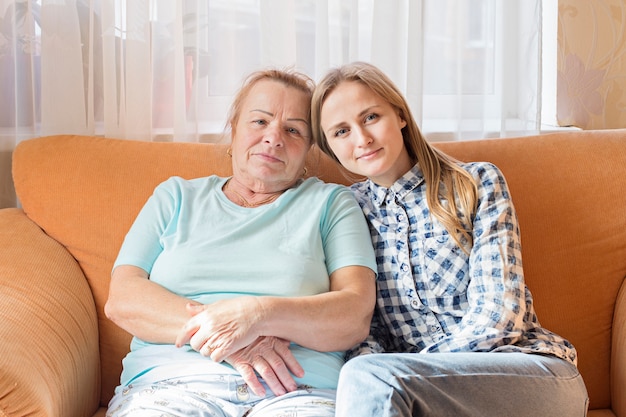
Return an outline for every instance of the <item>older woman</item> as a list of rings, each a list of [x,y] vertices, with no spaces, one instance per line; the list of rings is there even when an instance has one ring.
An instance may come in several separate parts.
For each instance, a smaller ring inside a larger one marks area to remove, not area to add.
[[[310,106],[313,84],[309,78],[295,72],[268,70],[250,76],[233,102],[229,122],[232,134],[232,178],[213,176],[189,180],[174,177],[157,186],[126,236],[113,269],[106,315],[133,336],[130,353],[124,358],[120,385],[109,405],[108,416],[144,415],[247,416],[291,415],[297,407],[299,416],[333,416],[335,391],[344,351],[366,338],[375,300],[375,260],[363,214],[348,189],[312,178],[304,179],[306,155],[311,146]]]

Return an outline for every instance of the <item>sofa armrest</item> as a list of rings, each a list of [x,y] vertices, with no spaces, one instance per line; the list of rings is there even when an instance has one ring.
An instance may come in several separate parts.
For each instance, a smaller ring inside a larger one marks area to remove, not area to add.
[[[611,370],[611,397],[612,409],[618,417],[626,417],[626,396],[623,394],[626,393],[626,278],[622,283],[616,302],[612,330]]]
[[[91,291],[82,271],[74,259],[64,247],[47,235],[19,209],[1,209],[0,214],[0,415],[91,416],[99,406],[100,386],[100,371],[97,315]]]

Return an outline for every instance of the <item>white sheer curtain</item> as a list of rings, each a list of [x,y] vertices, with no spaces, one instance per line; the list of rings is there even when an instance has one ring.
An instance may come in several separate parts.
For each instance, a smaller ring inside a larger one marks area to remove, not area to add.
[[[495,137],[538,131],[541,121],[541,0],[68,0],[0,0],[0,207],[16,204],[10,179],[10,152],[19,141],[36,136],[65,133],[146,140],[177,141],[224,141],[220,134],[231,97],[247,73],[267,66],[296,67],[317,80],[330,68],[356,59],[372,62],[388,73],[406,95],[426,135],[433,140],[456,140],[491,136]]]

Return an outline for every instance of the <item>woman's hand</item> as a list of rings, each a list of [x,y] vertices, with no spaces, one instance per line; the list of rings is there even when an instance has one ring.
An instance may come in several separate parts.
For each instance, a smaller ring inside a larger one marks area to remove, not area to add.
[[[261,305],[255,297],[238,297],[232,299],[222,300],[206,305],[187,305],[187,311],[192,316],[183,327],[176,339],[176,346],[180,347],[188,343],[195,350],[205,356],[210,356],[213,361],[220,362],[229,356],[253,343],[260,335],[257,330],[257,324],[262,321],[263,314]]]
[[[265,395],[265,390],[258,377],[261,376],[274,394],[278,396],[297,389],[297,385],[292,375],[303,377],[304,371],[289,349],[290,341],[270,336],[258,338],[250,345],[236,352],[224,360],[239,372],[244,380],[255,394],[261,397]]]
[[[303,347],[323,352],[331,352],[349,349],[364,340],[368,335],[375,302],[375,273],[368,268],[360,266],[347,266],[334,271],[330,277],[330,291],[310,296],[295,297],[249,296],[217,301],[208,305],[188,306],[188,312],[194,316],[183,327],[176,339],[176,345],[180,347],[188,342],[192,348],[205,356],[209,356],[215,361],[221,361],[232,354],[249,345],[261,336],[273,336],[291,341]]]
[[[255,337],[250,343],[246,342],[252,338],[250,330],[253,321],[245,311],[246,307],[253,311],[257,305],[247,296],[243,307],[240,299],[224,300],[208,305],[187,305],[187,311],[192,317],[177,336],[176,345],[180,347],[188,342],[197,351],[215,361],[224,360],[236,369],[254,393],[259,396],[265,396],[265,389],[258,377],[263,378],[274,394],[278,396],[294,390],[298,387],[291,374],[300,377],[304,376],[304,371],[289,349],[290,341],[275,337]],[[233,347],[241,344],[245,346],[224,358],[224,352],[229,352]],[[229,317],[222,321],[218,317]],[[217,333],[213,334],[214,329]]]

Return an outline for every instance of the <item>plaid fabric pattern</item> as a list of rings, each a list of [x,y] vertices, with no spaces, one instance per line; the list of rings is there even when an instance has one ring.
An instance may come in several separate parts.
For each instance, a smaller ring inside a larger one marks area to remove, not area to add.
[[[497,351],[537,353],[553,355],[577,364],[577,354],[570,342],[541,327],[534,310],[532,296],[525,284],[522,266],[520,236],[517,219],[505,179],[499,169],[491,163],[462,164],[478,183],[478,204],[472,227],[473,245],[466,241],[462,242],[469,250],[469,256],[460,248],[438,220],[431,213],[426,201],[426,191],[422,173],[418,164],[389,188],[380,187],[369,180],[352,185],[352,189],[368,221],[378,262],[377,307],[368,339],[348,353],[348,358],[362,353],[397,352],[438,352]]]

